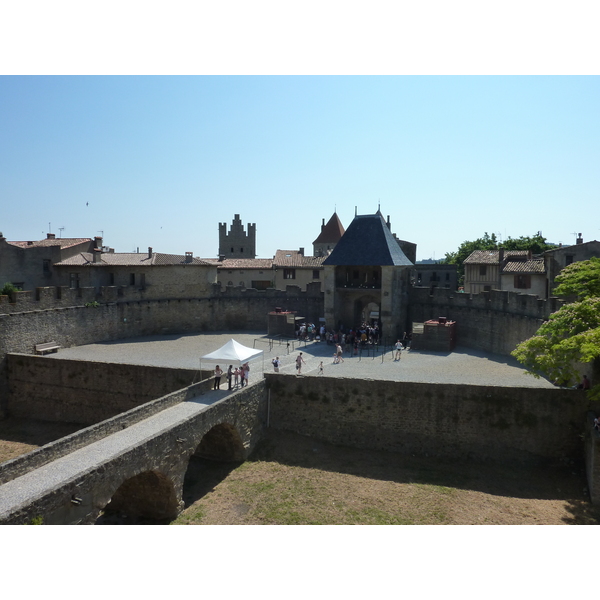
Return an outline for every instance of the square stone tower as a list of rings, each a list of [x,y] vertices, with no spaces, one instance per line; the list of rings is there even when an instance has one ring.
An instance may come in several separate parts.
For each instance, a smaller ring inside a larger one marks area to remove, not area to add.
[[[248,223],[248,230],[246,234],[239,214],[235,214],[228,234],[227,232],[227,223],[219,223],[219,258],[247,258],[254,259],[256,256],[256,223],[252,224]]]

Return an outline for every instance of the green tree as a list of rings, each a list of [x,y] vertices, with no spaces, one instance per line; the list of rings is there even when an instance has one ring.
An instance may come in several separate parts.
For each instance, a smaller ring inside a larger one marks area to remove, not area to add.
[[[512,354],[518,360],[527,367],[529,373],[537,377],[544,375],[557,384],[568,386],[576,384],[581,378],[578,368],[581,363],[591,363],[593,386],[590,393],[593,399],[600,399],[600,318],[600,258],[592,259],[571,264],[562,271],[556,279],[559,285],[555,290],[556,295],[575,298],[575,301],[565,304],[540,327],[534,336],[518,345]]]

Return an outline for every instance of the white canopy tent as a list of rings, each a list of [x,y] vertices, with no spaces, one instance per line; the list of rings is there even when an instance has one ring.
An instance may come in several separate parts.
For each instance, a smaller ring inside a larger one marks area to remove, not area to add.
[[[202,372],[202,362],[212,362],[223,363],[225,372],[229,364],[235,364],[238,366],[261,356],[263,357],[263,372],[264,370],[264,354],[263,350],[258,350],[244,346],[233,339],[231,339],[220,348],[200,358],[200,369]]]

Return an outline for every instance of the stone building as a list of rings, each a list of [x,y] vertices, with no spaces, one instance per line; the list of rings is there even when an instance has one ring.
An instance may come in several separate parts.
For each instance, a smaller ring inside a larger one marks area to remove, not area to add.
[[[102,247],[102,238],[56,238],[54,234],[48,233],[46,239],[35,241],[8,241],[0,232],[0,288],[6,283],[11,283],[22,290],[30,290],[40,287],[60,285],[54,265],[81,252],[91,252],[94,248]]]
[[[185,256],[159,253],[154,252],[150,247],[147,253],[125,253],[103,252],[101,248],[96,248],[91,252],[82,252],[54,264],[55,271],[59,286],[67,286],[72,289],[89,288],[114,287],[118,290],[136,290],[140,299],[160,299],[193,298],[205,296],[210,293],[217,280],[217,269],[214,265],[192,256],[192,252],[187,252]]]
[[[410,273],[413,264],[406,256],[390,230],[389,218],[387,224],[378,210],[377,214],[356,216],[332,252],[324,261],[324,308],[326,325],[335,329],[356,327],[365,321],[378,320],[384,337],[395,337],[407,329],[407,304]]]
[[[256,258],[256,224],[248,224],[247,234],[240,219],[239,214],[235,214],[232,224],[228,233],[226,223],[219,223],[219,250],[218,254],[221,259],[233,258],[252,259]]]
[[[226,258],[222,260],[212,259],[202,259],[206,262],[213,265],[217,268],[217,282],[223,287],[230,287],[253,288],[258,290],[262,290],[275,287],[273,264],[273,259],[247,258]]]
[[[503,248],[499,250],[474,250],[464,261],[464,289],[465,293],[477,293],[494,289],[498,290],[502,289],[502,270],[508,262],[531,260],[532,256],[530,251],[524,250],[505,251]]]
[[[414,268],[411,275],[411,283],[416,286],[421,287],[427,287],[431,290],[438,287],[453,290],[457,289],[458,278],[456,265],[451,265],[436,263],[417,263]]]
[[[278,250],[273,261],[275,287],[278,289],[285,289],[289,285],[296,285],[305,290],[308,284],[322,281],[323,277],[323,265],[324,257],[308,257],[304,255],[304,249],[301,247],[298,251]]]

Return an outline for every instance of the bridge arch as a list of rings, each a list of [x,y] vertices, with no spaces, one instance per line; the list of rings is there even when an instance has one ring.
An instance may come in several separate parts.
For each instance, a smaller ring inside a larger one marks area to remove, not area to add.
[[[134,520],[140,518],[156,521],[169,520],[175,519],[181,508],[181,503],[172,480],[168,476],[158,471],[153,470],[142,472],[125,480],[116,490],[104,509],[105,513],[121,513]]]
[[[230,462],[244,461],[246,457],[246,450],[237,428],[229,423],[221,423],[214,426],[204,434],[193,455],[193,456],[211,460]]]

